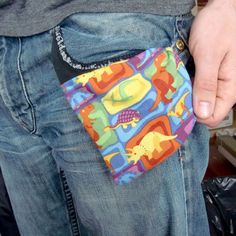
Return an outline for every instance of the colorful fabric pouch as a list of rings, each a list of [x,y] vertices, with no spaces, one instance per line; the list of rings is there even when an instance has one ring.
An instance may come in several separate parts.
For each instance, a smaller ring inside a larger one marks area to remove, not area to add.
[[[163,161],[176,151],[182,145],[194,126],[195,120],[192,105],[192,88],[190,78],[183,64],[177,54],[173,52],[172,48],[161,49],[151,48],[127,60],[119,61],[103,67],[77,76],[63,83],[62,85],[66,98],[96,145],[102,156],[114,179],[115,183],[120,184],[127,183],[144,173]]]

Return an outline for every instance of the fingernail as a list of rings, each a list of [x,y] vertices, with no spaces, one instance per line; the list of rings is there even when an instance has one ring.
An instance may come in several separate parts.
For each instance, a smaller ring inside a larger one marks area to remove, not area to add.
[[[202,101],[199,102],[199,106],[200,114],[201,118],[206,118],[210,116],[210,104],[211,106],[210,102]]]

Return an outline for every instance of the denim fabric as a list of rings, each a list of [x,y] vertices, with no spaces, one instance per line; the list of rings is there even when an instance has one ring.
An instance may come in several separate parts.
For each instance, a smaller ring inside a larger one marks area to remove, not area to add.
[[[184,146],[163,163],[136,180],[127,186],[115,186],[108,170],[90,138],[67,103],[60,87],[50,59],[52,36],[50,31],[33,37],[17,38],[0,37],[0,162],[15,215],[22,236],[35,235],[72,235],[72,228],[69,219],[58,172],[59,168],[63,170],[73,197],[75,206],[79,219],[86,228],[89,235],[104,235],[111,236],[124,235],[171,236],[200,235],[205,236],[209,235],[205,207],[200,184],[206,169],[208,153],[208,132],[205,126],[196,123],[193,131]],[[163,47],[175,45],[176,40],[180,38],[187,42],[188,33],[192,20],[191,15],[174,17],[145,14],[77,14],[70,17],[61,23],[65,46],[69,56],[80,62],[87,63],[101,61],[118,57],[122,58],[129,53],[139,49],[144,49],[152,47]],[[186,63],[189,57],[187,47],[183,52],[179,52],[181,58]]]
[[[53,89],[55,92],[56,80],[53,76],[53,68],[49,61],[50,45],[50,36],[47,32],[46,34],[26,39],[12,38],[1,38],[0,43],[0,115],[0,164],[15,216],[21,235],[25,236],[32,235],[70,235],[70,230],[66,208],[63,197],[57,167],[53,158],[53,151],[51,147],[47,145],[40,134],[36,132],[38,124],[37,120],[44,120],[44,114],[50,111],[39,112],[39,108],[44,104],[45,110],[48,97],[43,95],[48,92],[52,95],[52,101],[54,100]]]
[[[1,168],[0,171],[0,235],[3,236],[20,236],[13,213],[11,205],[9,199],[6,189],[4,180],[2,175]]]
[[[15,36],[28,36],[46,31],[50,29],[67,17],[74,13],[81,13],[112,12],[116,13],[119,12],[128,13],[132,12],[141,13],[150,13],[164,15],[175,15],[184,14],[192,10],[196,0],[144,0],[146,1],[136,0],[83,0],[41,0],[40,4],[34,0],[25,0],[22,2],[10,0],[0,0],[0,35],[17,37]]]

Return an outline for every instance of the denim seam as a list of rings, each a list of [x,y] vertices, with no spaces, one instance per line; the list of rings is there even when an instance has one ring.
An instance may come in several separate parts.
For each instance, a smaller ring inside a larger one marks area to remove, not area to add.
[[[177,39],[179,39],[183,40],[185,47],[185,49],[181,51],[181,50],[178,49],[176,45],[173,45],[174,50],[176,50],[177,51],[179,56],[186,66],[186,65],[188,61],[191,56],[189,49],[189,46],[187,40],[181,31],[180,23],[182,26],[183,22],[183,16],[177,16],[176,18],[175,25],[174,30],[175,28],[175,35],[174,33],[175,42],[173,43],[176,43]]]
[[[183,188],[183,192],[185,204],[184,203],[185,219],[186,228],[185,226],[186,236],[188,236],[188,222],[187,207],[186,208],[187,200],[186,191],[184,170],[184,164],[183,159],[185,155],[185,151],[183,147],[181,145],[181,148],[179,150],[179,156],[181,168],[182,182]]]
[[[29,97],[25,83],[24,78],[23,76],[21,67],[20,62],[22,50],[22,43],[20,38],[18,38],[19,46],[19,48],[17,58],[17,69],[19,74],[22,87],[25,98],[30,108],[31,116],[33,124],[33,126],[31,130],[29,129],[25,126],[30,132],[32,134],[36,132],[36,122],[35,111],[32,103]]]
[[[176,30],[181,38],[184,42],[186,47],[189,48],[188,42],[186,40],[180,29],[182,27],[183,21],[182,17],[180,17],[178,16],[176,20],[176,28],[175,26]],[[181,27],[178,26],[181,24]]]
[[[177,36],[175,27],[176,25],[176,20],[175,18],[173,30],[173,35],[172,39],[171,48],[175,49],[175,45]]]
[[[72,234],[73,236],[77,236],[81,235],[80,229],[76,212],[73,199],[72,194],[69,188],[64,171],[63,170],[59,170],[60,174],[63,191],[66,202],[67,210],[71,227]]]
[[[178,157],[181,158],[182,158],[182,152],[181,148],[182,147],[178,148],[177,153],[178,151]]]
[[[82,63],[75,62],[71,56],[68,53],[66,49],[66,44],[65,46],[63,34],[61,29],[60,26],[56,26],[58,27],[55,27],[55,36],[58,48],[58,49],[60,53],[59,55],[61,56],[62,60],[66,62],[68,65],[74,69],[83,70],[86,72],[88,70],[101,68],[100,67],[106,66],[106,64],[103,64],[97,65],[97,63],[92,63],[88,65],[82,65]]]

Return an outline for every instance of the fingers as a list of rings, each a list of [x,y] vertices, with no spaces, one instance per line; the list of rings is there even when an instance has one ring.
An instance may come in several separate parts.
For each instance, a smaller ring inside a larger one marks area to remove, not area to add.
[[[193,105],[194,111],[199,121],[208,125],[209,126],[215,126],[225,117],[236,100],[236,48],[235,44],[236,32],[236,26],[234,22],[236,21],[235,8],[229,4],[225,4],[221,7],[216,3],[221,1],[211,1],[196,17],[191,29],[189,41],[189,48],[195,62],[196,72],[193,85]]]
[[[236,58],[236,53],[232,52],[228,54],[227,55],[221,63],[218,71],[217,78],[217,83],[215,100],[214,109],[212,113],[209,117],[205,118],[198,117],[198,121],[207,125],[213,128],[217,126],[225,117],[229,112],[233,105],[235,104],[236,100],[236,64],[235,66]]]
[[[195,62],[196,72],[194,80],[193,89],[193,103],[194,111],[196,115],[199,119],[205,119],[209,118],[213,115],[215,108],[217,92],[217,86],[218,72],[220,65],[220,60],[215,60],[211,53],[198,53],[194,58]]]
[[[216,98],[215,109],[213,114],[209,118],[205,119],[198,118],[198,122],[203,123],[212,128],[216,127],[225,117],[229,112],[232,106],[230,105],[225,101],[221,98]]]

